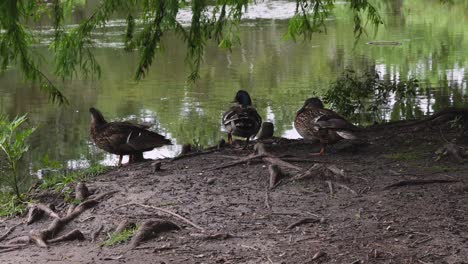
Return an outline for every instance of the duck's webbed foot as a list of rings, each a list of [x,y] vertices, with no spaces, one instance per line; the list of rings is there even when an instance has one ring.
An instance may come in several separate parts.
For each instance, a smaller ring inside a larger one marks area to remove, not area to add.
[[[320,152],[316,153],[311,153],[308,155],[317,156],[324,156],[325,154],[325,146],[321,146]]]

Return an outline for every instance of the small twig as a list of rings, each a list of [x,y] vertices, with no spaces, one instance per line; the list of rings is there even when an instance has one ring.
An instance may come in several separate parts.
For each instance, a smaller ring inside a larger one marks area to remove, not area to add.
[[[0,249],[0,254],[2,253],[9,252],[17,250],[22,249],[26,246],[24,245],[19,245],[21,246],[17,246],[8,248],[1,250]]]
[[[196,239],[201,240],[224,240],[235,237],[233,235],[229,233],[214,233],[216,234],[211,234],[206,236],[206,235],[199,236],[199,235],[195,237]]]
[[[432,237],[426,237],[428,238],[424,238],[420,240],[416,241],[415,242],[411,244],[411,246],[415,246],[429,241],[433,239]]]
[[[20,224],[17,224],[9,228],[0,238],[0,242],[6,239],[16,228],[17,227],[23,223],[18,223]]]
[[[266,187],[265,194],[265,206],[267,209],[271,209],[271,206],[269,201],[270,201],[269,189],[267,188]]]
[[[128,203],[119,206],[113,209],[115,210],[119,208],[128,206],[133,205],[139,206],[144,208],[153,209],[159,211],[164,212],[173,216],[180,219],[181,220],[198,229],[202,231],[206,230],[184,217],[178,214],[162,208],[148,205],[136,203]]]
[[[352,194],[357,195],[357,192],[352,189],[346,185],[338,183],[335,182],[335,184],[342,188],[347,190],[352,193]]]
[[[237,161],[232,162],[224,165],[222,165],[209,169],[210,171],[215,170],[223,169],[231,167],[256,159],[260,159],[264,157],[264,155],[251,155],[249,156],[241,159]]]
[[[208,154],[218,151],[217,149],[212,149],[212,150],[197,152],[190,153],[186,154],[183,154],[173,158],[170,161],[172,162],[181,159],[190,157],[194,157],[196,156]]]
[[[330,196],[331,197],[333,196],[334,192],[333,188],[333,184],[332,182],[328,180],[329,181],[326,181],[327,184],[329,188]]]
[[[5,249],[12,248],[20,246],[25,246],[28,244],[13,244],[9,245],[0,245],[0,249]]]
[[[452,183],[459,182],[458,180],[438,179],[434,179],[432,180],[406,180],[400,181],[396,183],[384,187],[384,191],[385,190],[398,187],[408,186],[421,185],[439,183]]]
[[[317,223],[321,221],[319,219],[311,218],[303,218],[293,223],[286,227],[286,229],[292,229],[297,226],[304,224],[311,223]]]

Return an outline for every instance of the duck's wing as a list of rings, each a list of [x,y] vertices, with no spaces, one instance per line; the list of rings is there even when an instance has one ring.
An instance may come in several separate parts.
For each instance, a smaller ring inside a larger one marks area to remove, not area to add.
[[[339,129],[344,129],[353,130],[357,128],[351,123],[344,118],[333,111],[332,110],[324,109],[320,109],[319,115],[316,117],[315,122],[318,126],[322,128]]]
[[[250,107],[233,106],[228,111],[223,114],[223,118],[222,120],[223,124],[228,130],[236,128],[241,129],[245,128],[246,129],[251,129],[260,128],[262,121],[262,119],[254,107]]]
[[[159,147],[163,145],[170,145],[171,141],[167,139],[163,136],[151,131],[147,130],[145,126],[133,124],[129,122],[111,122],[106,125],[106,127],[103,127],[101,131],[101,137],[106,138],[110,144],[117,146],[121,151],[130,152],[141,152],[150,150],[156,147]]]
[[[333,130],[341,137],[347,139],[357,139],[357,137],[352,131],[356,130],[356,127],[351,123],[336,113],[330,110],[326,109],[321,109],[322,115],[317,117],[315,121],[316,125],[321,129]]]

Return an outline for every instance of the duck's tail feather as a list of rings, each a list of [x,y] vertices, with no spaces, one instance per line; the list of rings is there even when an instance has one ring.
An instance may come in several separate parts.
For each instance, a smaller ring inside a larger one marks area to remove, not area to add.
[[[336,133],[340,136],[345,139],[352,140],[358,139],[358,138],[355,134],[350,131],[344,130],[340,130],[342,131],[336,131]]]

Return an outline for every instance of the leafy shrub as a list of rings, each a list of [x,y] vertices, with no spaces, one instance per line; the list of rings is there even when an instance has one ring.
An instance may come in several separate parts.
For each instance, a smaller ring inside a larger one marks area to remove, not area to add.
[[[411,78],[406,81],[395,81],[383,80],[379,78],[379,73],[373,69],[360,74],[348,68],[332,85],[325,95],[324,100],[331,105],[331,107],[341,114],[356,122],[362,122],[362,118],[365,113],[370,113],[372,121],[381,121],[382,117],[381,110],[390,103],[390,99],[394,97],[395,102],[414,97],[419,86],[419,80]]]

